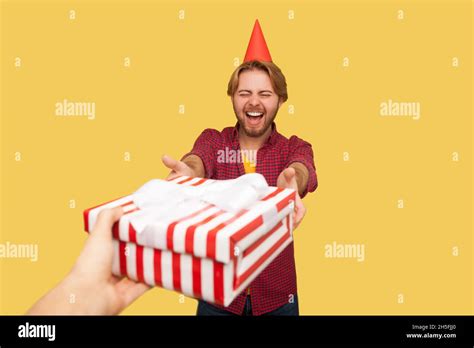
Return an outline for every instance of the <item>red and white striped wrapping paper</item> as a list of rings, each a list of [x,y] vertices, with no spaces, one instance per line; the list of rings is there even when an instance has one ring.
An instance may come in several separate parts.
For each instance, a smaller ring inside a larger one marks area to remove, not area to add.
[[[224,211],[211,204],[206,204],[167,224],[166,228],[150,231],[146,229],[138,233],[129,220],[141,210],[135,205],[132,195],[121,198],[84,211],[85,231],[92,230],[98,215],[102,209],[122,206],[126,212],[113,228],[114,250],[113,273],[155,286],[177,291],[185,295],[228,306],[236,296],[248,286],[251,282],[292,240],[292,231],[293,227],[292,214],[294,208],[295,190],[268,187],[268,191],[263,198],[248,208],[236,213]],[[216,180],[187,177],[183,176],[173,179],[176,184],[193,186],[210,185]]]

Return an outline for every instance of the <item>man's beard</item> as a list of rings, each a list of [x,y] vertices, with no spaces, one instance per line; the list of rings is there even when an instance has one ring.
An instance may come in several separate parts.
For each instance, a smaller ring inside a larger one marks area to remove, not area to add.
[[[240,120],[240,119],[237,115],[237,119],[239,124],[239,128],[243,131],[245,135],[249,137],[256,138],[260,137],[265,134],[266,131],[272,126],[273,122],[276,117],[278,110],[276,110],[274,114],[265,120],[264,126],[259,129],[247,128],[245,124],[245,117],[247,117],[244,112],[244,120]]]

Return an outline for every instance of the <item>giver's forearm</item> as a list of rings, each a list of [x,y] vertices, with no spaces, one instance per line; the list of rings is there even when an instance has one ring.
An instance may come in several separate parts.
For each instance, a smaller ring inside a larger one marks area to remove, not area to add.
[[[46,294],[30,308],[26,314],[31,315],[54,315],[63,314],[63,315],[84,313],[84,309],[80,302],[76,304],[76,297],[80,297],[76,287],[72,284],[74,283],[67,278]]]
[[[196,155],[190,155],[188,156],[187,156],[182,160],[188,167],[192,169],[194,178],[195,177],[205,177],[205,170],[204,165],[200,157]]]
[[[305,165],[299,162],[295,162],[288,166],[294,168],[295,172],[295,175],[298,188],[298,192],[301,196],[305,190],[306,190],[309,178],[309,174],[308,170]]]

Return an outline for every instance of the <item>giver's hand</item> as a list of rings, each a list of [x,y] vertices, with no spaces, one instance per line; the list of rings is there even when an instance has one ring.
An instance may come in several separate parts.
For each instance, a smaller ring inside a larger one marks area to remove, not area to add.
[[[294,229],[296,229],[301,222],[305,215],[306,209],[298,192],[298,187],[296,179],[296,174],[295,169],[290,167],[291,168],[287,168],[281,172],[277,180],[277,187],[293,189],[296,191],[295,207],[295,211],[293,216],[294,224]]]
[[[194,170],[185,163],[183,161],[179,161],[174,159],[167,155],[163,155],[162,160],[163,164],[170,169],[172,170],[166,179],[172,179],[179,176],[187,176],[194,177],[195,175]]]
[[[149,289],[149,286],[142,283],[138,283],[126,278],[119,278],[111,274],[113,256],[112,233],[111,234],[113,224],[120,219],[123,214],[122,207],[104,210],[99,214],[97,222],[86,243],[84,248],[77,261],[70,275],[82,284],[87,288],[91,289],[95,287],[97,292],[90,294],[91,298],[88,301],[96,304],[90,308],[100,314],[117,314],[127,307],[136,299]]]
[[[112,225],[121,218],[123,212],[122,207],[111,209],[106,209],[99,214],[95,227],[89,236],[82,251],[69,275],[55,288],[48,293],[29,310],[27,314],[87,314],[110,315],[119,313],[150,288],[146,284],[135,282],[126,278],[119,278],[111,274],[113,255],[112,232]]]

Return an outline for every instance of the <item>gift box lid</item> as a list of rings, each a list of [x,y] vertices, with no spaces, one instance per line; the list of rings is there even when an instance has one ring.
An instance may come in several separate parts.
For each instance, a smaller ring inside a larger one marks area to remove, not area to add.
[[[216,180],[183,176],[168,180],[155,179],[145,184],[133,194],[84,210],[84,219],[86,232],[92,230],[98,215],[103,209],[122,206],[125,213],[113,228],[114,238],[152,248],[190,254],[199,257],[208,258],[225,263],[238,257],[248,248],[267,233],[289,214],[292,225],[292,213],[294,209],[295,190],[268,186],[264,178],[259,174],[247,174],[232,180]]]

